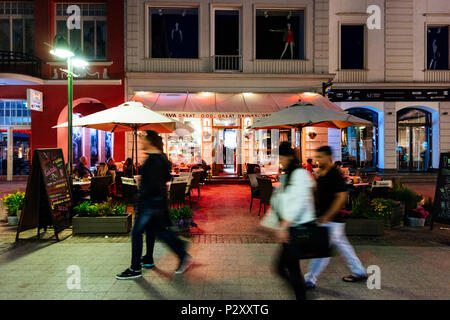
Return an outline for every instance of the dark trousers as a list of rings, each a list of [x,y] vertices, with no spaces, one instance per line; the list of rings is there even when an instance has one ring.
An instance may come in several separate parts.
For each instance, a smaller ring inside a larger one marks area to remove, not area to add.
[[[166,243],[170,248],[178,257],[181,261],[184,259],[187,253],[184,246],[183,241],[178,238],[170,229],[166,229],[158,231],[148,228],[146,232],[146,252],[145,259],[153,259],[153,255],[155,242],[156,237]]]
[[[147,238],[146,240],[147,244],[147,255],[153,252],[155,236],[165,242],[178,256],[181,260],[185,257],[186,253],[183,243],[173,232],[164,228],[158,228],[151,224],[156,221],[152,221],[156,214],[158,214],[161,209],[157,208],[146,208],[142,210],[138,210],[132,232],[132,250],[131,269],[136,271],[141,270],[141,260],[143,248],[143,233],[146,232]]]
[[[280,255],[277,261],[276,268],[277,274],[284,278],[293,289],[295,293],[297,301],[306,300],[306,290],[304,278],[301,271],[300,266],[300,260],[296,256],[295,252],[295,248],[289,244],[283,242]]]

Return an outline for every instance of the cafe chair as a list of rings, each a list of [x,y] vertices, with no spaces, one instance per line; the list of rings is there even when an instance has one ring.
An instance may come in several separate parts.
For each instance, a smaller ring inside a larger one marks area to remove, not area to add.
[[[176,183],[172,182],[170,185],[169,194],[169,207],[171,208],[176,206],[179,207],[182,205],[184,206],[185,204],[185,191],[187,186],[187,182],[180,182]]]
[[[200,182],[202,170],[197,170],[199,171],[194,170],[192,174],[192,179],[190,185],[189,192],[193,191],[191,190],[193,189],[197,189],[198,193],[198,199],[200,199]]]
[[[260,190],[260,206],[258,214],[258,218],[260,215],[262,204],[264,207],[264,214],[266,211],[266,205],[270,206],[270,201],[272,194],[273,191],[272,182],[270,179],[262,178],[257,177],[259,192]]]
[[[259,176],[255,173],[250,173],[252,174],[248,174],[249,181],[251,189],[251,194],[250,213],[252,209],[253,199],[260,199],[260,193],[259,191],[257,177]]]
[[[109,195],[109,188],[112,183],[112,176],[110,175],[105,175],[107,176],[99,177],[93,177],[91,180],[91,191],[90,200],[93,202],[101,202],[106,201]]]

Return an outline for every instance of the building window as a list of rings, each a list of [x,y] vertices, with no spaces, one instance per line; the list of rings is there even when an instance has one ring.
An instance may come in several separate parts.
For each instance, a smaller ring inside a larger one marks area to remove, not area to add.
[[[305,25],[304,10],[290,10],[256,9],[256,59],[305,59]]]
[[[198,59],[198,8],[187,8],[173,7],[169,8],[161,7],[150,7],[148,15],[149,17],[149,51],[152,58],[175,58]]]
[[[26,105],[26,101],[16,100],[0,100],[0,126],[19,125],[31,125],[31,112]]]
[[[365,53],[364,34],[364,25],[341,25],[341,46],[340,50],[341,64],[341,69],[364,69],[364,57]]]
[[[427,70],[449,70],[449,26],[434,26],[427,28]]]
[[[82,52],[86,58],[94,60],[102,60],[106,59],[107,53],[107,8],[106,4],[92,4],[70,3],[56,4],[56,33],[65,37],[68,41],[72,50]],[[68,7],[72,5],[78,5],[81,10],[81,14],[80,29],[73,29],[69,30],[67,27],[67,19],[69,15],[67,12]]]
[[[12,51],[33,54],[34,50],[34,2],[30,1],[26,2],[18,1],[2,1],[0,4],[0,51]]]
[[[431,123],[431,113],[417,108],[405,108],[397,112],[397,153],[398,171],[426,171],[430,169],[431,165],[431,136],[432,132]]]
[[[355,126],[342,129],[341,135],[342,161],[344,165],[356,168],[365,168],[366,170],[376,170],[378,166],[378,115],[376,112],[363,108],[350,108],[347,112],[352,115],[370,121],[374,126],[361,126],[359,127]]]

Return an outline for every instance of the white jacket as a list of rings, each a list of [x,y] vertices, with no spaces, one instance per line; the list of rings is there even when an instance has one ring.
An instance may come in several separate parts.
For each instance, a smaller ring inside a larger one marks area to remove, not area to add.
[[[316,219],[315,212],[313,188],[315,187],[315,183],[309,172],[303,169],[297,169],[292,172],[289,183],[290,184],[285,187],[287,175],[281,177],[282,182],[280,186],[274,190],[271,200],[271,209],[267,217],[267,221],[263,221],[261,225],[274,228],[274,223],[278,218],[276,214],[277,212],[283,220],[291,221],[293,226],[309,222]]]

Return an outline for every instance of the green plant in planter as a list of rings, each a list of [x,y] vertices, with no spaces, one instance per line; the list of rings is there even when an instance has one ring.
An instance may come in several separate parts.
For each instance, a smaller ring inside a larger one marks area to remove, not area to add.
[[[369,218],[374,218],[387,219],[391,217],[392,213],[394,210],[399,204],[399,203],[390,199],[376,198],[375,198],[370,203],[373,209],[371,212],[366,215]]]
[[[25,193],[17,190],[13,193],[11,193],[3,197],[2,201],[4,206],[6,206],[8,210],[8,216],[15,216],[17,215],[17,211],[22,207],[24,201],[25,195]]]
[[[169,211],[169,215],[171,220],[174,222],[179,222],[177,221],[181,220],[181,214],[179,208],[171,208]]]
[[[76,214],[80,216],[87,216],[88,208],[93,204],[89,201],[83,201],[83,202],[73,208],[73,209],[75,213]]]
[[[101,216],[110,216],[114,214],[113,208],[110,202],[104,202],[100,204],[98,204],[98,215]]]
[[[184,207],[179,208],[180,216],[181,219],[185,219],[186,220],[188,219],[192,219],[192,209],[190,207],[182,206]]]
[[[113,211],[113,215],[117,216],[121,216],[126,215],[126,208],[127,208],[125,204],[115,204],[112,209]]]
[[[373,213],[373,209],[371,205],[371,200],[370,196],[366,193],[362,192],[353,200],[352,204],[352,208],[350,217],[353,218],[365,218],[369,215],[370,217]]]
[[[408,212],[416,208],[417,207],[417,203],[421,201],[422,200],[422,196],[418,194],[401,183],[397,183],[393,185],[392,199],[395,200],[400,201],[404,203],[406,212]]]

